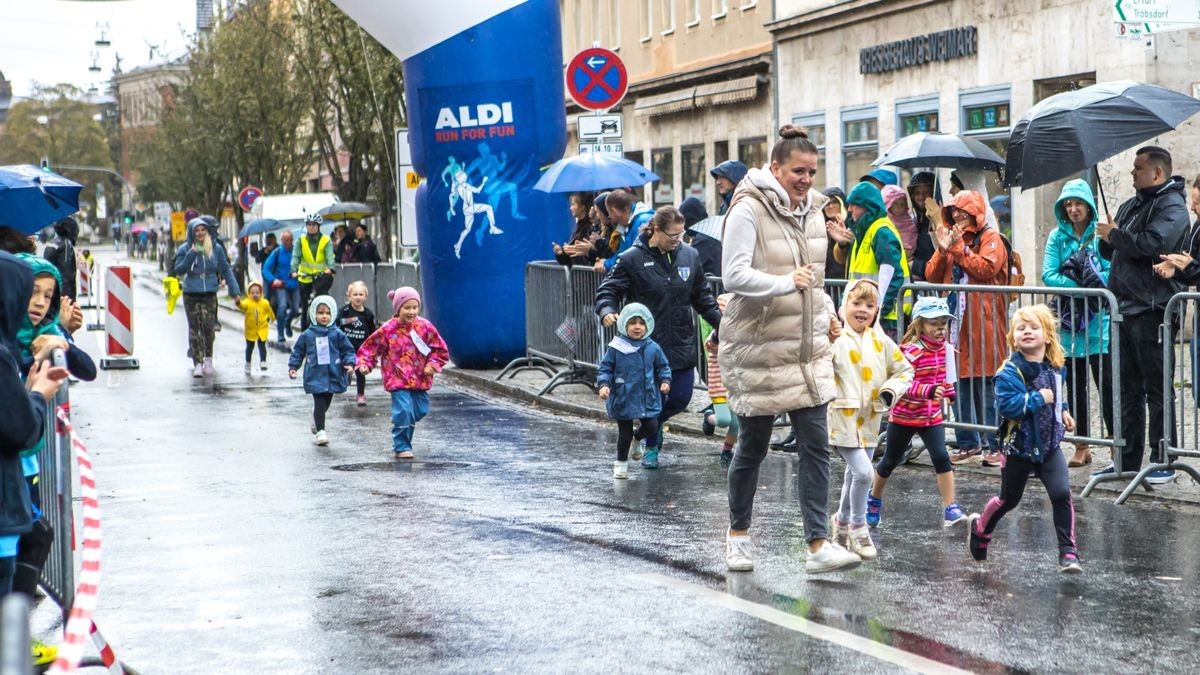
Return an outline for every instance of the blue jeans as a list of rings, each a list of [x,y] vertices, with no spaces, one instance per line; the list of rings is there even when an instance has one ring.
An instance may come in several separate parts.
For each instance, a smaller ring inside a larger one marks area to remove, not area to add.
[[[993,385],[993,377],[962,378],[957,385],[957,397],[954,404],[956,420],[961,423],[980,424],[994,429],[997,423]],[[956,429],[956,437],[959,450],[988,448],[997,450],[994,432],[986,432],[982,434],[973,430]]]
[[[394,452],[412,451],[412,441],[416,424],[427,415],[429,408],[428,392],[421,390],[398,390],[391,393],[391,403],[393,448]]]
[[[662,395],[662,409],[658,417],[659,426],[657,432],[658,441],[654,447],[662,448],[663,427],[670,418],[686,410],[692,398],[695,378],[695,367],[691,367],[683,369],[672,370],[672,378],[670,392]]]
[[[299,315],[300,309],[299,288],[290,288],[284,287],[272,290],[276,305],[275,309],[278,326],[278,340],[285,339],[287,327],[294,318]]]

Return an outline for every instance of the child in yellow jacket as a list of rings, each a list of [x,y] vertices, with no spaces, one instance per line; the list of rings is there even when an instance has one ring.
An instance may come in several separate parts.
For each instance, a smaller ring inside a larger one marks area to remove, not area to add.
[[[908,390],[913,378],[913,368],[899,348],[878,324],[880,301],[879,286],[871,279],[857,279],[848,285],[843,295],[842,317],[844,325],[841,335],[833,342],[833,355],[837,396],[828,408],[828,428],[831,446],[841,454],[847,465],[842,488],[839,511],[831,519],[835,542],[866,560],[877,558],[877,550],[870,536],[866,519],[867,497],[874,473],[867,448],[875,448],[884,414]]]
[[[266,352],[269,326],[277,320],[269,302],[263,298],[263,286],[258,282],[251,282],[248,288],[248,294],[240,301],[239,306],[244,314],[244,333],[246,341],[245,358],[245,372],[248,376],[251,372],[252,354],[257,343],[260,359],[260,370],[267,371]]]

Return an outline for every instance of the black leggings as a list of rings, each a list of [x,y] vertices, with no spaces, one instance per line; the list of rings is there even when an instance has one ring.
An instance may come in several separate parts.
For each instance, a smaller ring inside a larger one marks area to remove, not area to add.
[[[364,373],[355,371],[356,387],[358,396],[365,395],[366,377]]]
[[[1044,485],[1052,505],[1054,522],[1060,553],[1076,552],[1074,511],[1067,464],[1060,449],[1054,448],[1045,457],[1043,462],[1039,464],[1011,456],[1005,456],[1001,472],[1000,495],[991,498],[986,505],[979,523],[979,531],[986,539],[990,538],[1001,518],[1019,504],[1030,476],[1035,474]]]
[[[260,340],[256,341],[246,340],[245,357],[245,362],[250,365],[255,346],[257,343],[260,361],[265,363],[266,359],[266,342]]]
[[[618,432],[617,457],[618,461],[627,461],[631,444],[634,438],[633,420],[617,420]],[[652,439],[657,439],[659,422],[656,418],[642,418],[638,434],[639,438]]]
[[[876,473],[883,478],[889,478],[896,467],[903,463],[914,435],[919,435],[923,441],[936,471],[938,474],[950,472],[953,468],[946,450],[944,426],[940,424],[926,427],[914,427],[892,422],[887,426],[885,454],[875,467]]]
[[[312,393],[314,402],[313,415],[314,423],[317,431],[322,431],[325,427],[326,413],[331,405],[333,393]]]

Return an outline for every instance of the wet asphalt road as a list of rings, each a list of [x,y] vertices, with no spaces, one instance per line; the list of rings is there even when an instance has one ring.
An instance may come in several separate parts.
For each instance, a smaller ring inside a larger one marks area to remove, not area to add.
[[[630,481],[611,480],[613,428],[530,410],[438,385],[416,435],[417,461],[391,460],[387,399],[377,379],[371,382],[367,409],[339,396],[330,412],[330,448],[313,447],[308,429],[310,399],[286,377],[285,354],[269,351],[270,372],[242,374],[242,336],[229,325],[217,337],[217,376],[195,382],[190,376],[183,311],[167,318],[153,280],[136,287],[136,339],[142,370],[103,372],[97,383],[73,390],[74,420],[94,455],[103,516],[103,575],[97,622],[122,659],[144,673],[583,672],[892,672],[953,667],[979,672],[1195,672],[1200,634],[1200,516],[1159,508],[1077,499],[1078,532],[1086,574],[1070,578],[1059,576],[1048,500],[1035,482],[1021,507],[1000,524],[986,566],[970,561],[961,527],[944,532],[931,468],[899,470],[891,482],[878,539],[882,558],[846,574],[807,578],[792,458],[774,453],[763,467],[755,514],[756,572],[726,575],[722,538],[727,519],[724,474],[713,443],[671,439],[658,473],[631,467]],[[976,476],[961,481],[959,495],[963,506],[978,511],[997,485]],[[43,605],[35,618],[46,631],[54,611]],[[835,461],[835,493],[842,466]]]

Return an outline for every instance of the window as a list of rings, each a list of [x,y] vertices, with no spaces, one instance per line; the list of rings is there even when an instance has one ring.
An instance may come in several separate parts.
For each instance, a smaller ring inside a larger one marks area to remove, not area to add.
[[[792,123],[806,129],[809,135],[809,139],[818,149],[817,175],[815,185],[831,182],[826,175],[825,147],[826,143],[825,117],[824,113],[812,113],[793,116]]]
[[[585,4],[586,0],[577,0],[573,7],[574,31],[574,40],[576,48],[575,51],[579,51],[590,45],[586,44],[584,21],[585,11],[586,13]]]
[[[592,39],[594,44],[602,44],[602,21],[601,16],[602,0],[591,0],[591,27]]]
[[[1005,85],[961,92],[959,96],[961,111],[960,123],[961,133],[981,142],[1002,157],[1006,156],[1011,123],[1010,112],[1010,87]],[[1011,192],[1005,189],[999,176],[994,172],[982,172],[990,204],[996,216],[1001,232],[1011,240],[1013,236],[1011,209]]]
[[[723,19],[727,14],[728,8],[728,0],[713,0],[712,5],[713,5],[712,12],[713,12],[712,19],[715,20]]]
[[[872,169],[871,163],[879,156],[877,106],[871,106],[846,109],[841,110],[842,122],[842,143],[843,165],[842,185],[847,191]]]
[[[686,0],[687,4],[687,24],[688,28],[696,26],[700,23],[701,5],[701,0]]]
[[[897,140],[919,132],[939,132],[939,95],[935,94],[927,96],[896,101],[896,134]]]
[[[661,0],[661,5],[660,9],[662,17],[663,27],[662,34],[667,35],[672,34],[675,29],[675,0]]]
[[[740,7],[740,11],[747,11],[756,7],[757,5],[757,0],[742,0]]]
[[[681,186],[684,193],[681,198],[694,197],[704,202],[705,197],[705,185],[708,167],[705,162],[704,146],[700,145],[681,147]]]
[[[653,31],[653,23],[652,0],[640,0],[641,4],[640,12],[641,32],[641,42],[649,41],[652,37]]]
[[[651,170],[661,178],[654,186],[652,203],[654,207],[665,205],[672,205],[676,204],[674,189],[673,160],[673,150],[667,147],[666,149],[651,150]]]
[[[626,151],[624,154],[624,158],[637,164],[645,166],[644,151],[640,150],[634,151]],[[632,193],[634,196],[635,201],[642,201],[643,186],[627,186],[625,187],[633,188]]]
[[[609,7],[609,43],[613,51],[619,50],[621,45],[620,20],[620,0],[610,0]]]
[[[712,164],[713,168],[729,159],[729,145],[728,141],[716,141],[714,144],[714,154]]]
[[[767,139],[764,137],[752,139],[739,140],[738,147],[738,159],[749,168],[761,167],[766,163],[767,153]]]

